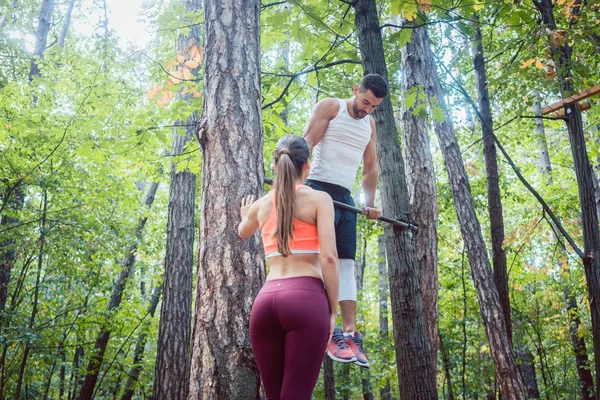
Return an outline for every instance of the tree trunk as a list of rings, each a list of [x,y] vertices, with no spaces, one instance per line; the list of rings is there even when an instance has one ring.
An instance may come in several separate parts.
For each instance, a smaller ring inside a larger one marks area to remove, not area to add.
[[[567,126],[578,187],[581,212],[584,249],[582,258],[587,282],[588,295],[592,324],[596,377],[600,377],[600,283],[599,279],[600,271],[600,231],[598,227],[598,215],[596,207],[593,180],[593,171],[588,156],[581,115],[576,103],[565,106]],[[570,61],[571,59],[572,49],[567,42],[560,46],[556,46],[550,38],[550,47],[557,70],[557,76],[560,84],[562,97],[565,98],[574,92]],[[557,29],[553,13],[553,5],[551,0],[534,0],[534,3],[540,12],[543,25],[551,32]],[[579,0],[576,0],[574,5],[570,23],[573,23],[583,5]],[[596,393],[600,393],[600,379],[596,378]]]
[[[488,257],[480,226],[476,214],[469,183],[458,144],[454,132],[452,121],[446,107],[431,48],[427,47],[426,62],[431,80],[428,90],[430,98],[435,98],[439,104],[446,112],[446,118],[444,122],[434,121],[434,126],[443,155],[465,246],[470,264],[482,316],[501,393],[504,398],[511,399],[525,399],[524,388],[507,333],[504,316],[492,274]],[[424,39],[428,44],[429,40],[426,32]]]
[[[448,355],[445,349],[443,339],[440,332],[439,335],[439,343],[442,359],[444,370],[445,378],[448,389],[448,400],[455,400],[452,386],[451,375],[451,369]]]
[[[437,399],[436,379],[432,366],[420,283],[419,270],[415,253],[415,238],[412,231],[395,229],[389,223],[385,228],[385,232],[390,282],[392,316],[400,394],[403,399]],[[380,105],[374,115],[377,127],[377,153],[383,214],[410,219],[411,212],[404,169],[404,163],[398,139],[391,102],[388,95]],[[377,73],[387,80],[387,71],[375,0],[358,0],[353,3],[355,10],[355,21],[357,29],[364,73]]]
[[[335,381],[334,374],[333,363],[332,359],[327,356],[324,357],[323,366],[324,390],[324,396],[325,400],[336,400],[335,391]]]
[[[264,253],[258,234],[243,242],[238,237],[236,228],[240,220],[239,210],[242,197],[250,194],[261,195],[263,191],[264,168],[263,163],[263,138],[261,113],[259,22],[260,2],[253,0],[205,0],[205,27],[204,100],[203,119],[206,123],[199,132],[202,148],[202,191],[198,266],[189,395],[188,399],[258,399],[260,382],[258,372],[250,346],[248,325],[252,303],[264,280]]]
[[[137,383],[142,367],[141,363],[143,359],[144,352],[147,336],[146,328],[150,323],[146,322],[144,327],[142,327],[142,331],[139,335],[134,352],[133,360],[133,364],[128,373],[128,377],[121,400],[129,400],[132,398],[135,391],[135,384]],[[157,307],[164,284],[161,284],[155,288],[146,312],[153,317]],[[155,397],[156,399],[160,399],[162,397]]]
[[[164,293],[162,302],[153,393],[154,399],[187,399],[189,384],[189,352],[191,328],[193,259],[196,176],[187,169],[177,172],[177,167],[174,162],[171,167],[171,175],[169,209],[167,228],[166,254],[164,272]],[[189,141],[194,139],[199,114],[195,112],[184,122],[185,128],[174,127],[172,137],[172,156],[179,156]],[[177,51],[187,62],[190,58],[191,49],[199,49],[201,42],[199,25],[194,25],[187,36],[179,34]],[[202,9],[201,0],[183,1],[187,12],[196,12]],[[179,99],[191,101],[192,94],[178,94]],[[199,68],[191,69],[192,77],[198,77]],[[185,137],[179,134],[178,129],[185,129]]]
[[[430,147],[428,118],[413,114],[414,108],[424,102],[418,96],[424,94],[422,88],[426,87],[427,81],[426,70],[423,65],[423,58],[419,55],[424,53],[425,49],[418,47],[424,44],[424,40],[415,40],[406,44],[402,50],[402,88],[405,100],[411,92],[417,96],[414,106],[407,109],[404,105],[401,115],[406,174],[412,213],[419,227],[419,232],[415,240],[416,256],[419,267],[420,281],[429,340],[431,363],[435,375],[437,373],[438,323],[439,318],[437,305],[438,293],[437,260],[437,222],[438,212],[435,174]],[[423,35],[423,28],[417,28],[412,30],[412,36]]]
[[[85,378],[77,400],[87,400],[92,399],[103,359],[110,338],[111,332],[106,321],[97,337],[94,348],[93,353],[90,357]],[[138,245],[137,240],[129,249],[126,257],[122,263],[121,271],[114,284],[107,309],[107,315],[110,315],[112,310],[118,308],[121,302],[127,281],[133,273],[136,257],[135,255]],[[158,186],[158,183],[153,182],[149,186],[145,194],[144,203],[146,207],[150,207],[153,203]],[[146,222],[147,218],[143,217],[138,222],[135,232],[135,236],[139,240]]]
[[[569,324],[569,328],[573,350],[575,356],[581,395],[582,399],[594,398],[594,386],[590,368],[585,340],[579,333],[580,320],[577,302],[570,289],[568,281],[564,281],[562,286],[563,292]],[[543,119],[540,118],[536,120],[536,135],[538,139],[538,146],[540,154],[540,163],[542,172],[547,178],[547,184],[552,183],[552,170],[547,149],[547,144],[544,129]],[[558,243],[558,250],[560,261],[558,267],[563,273],[563,279],[570,274],[570,270],[566,253]],[[521,367],[530,398],[540,398],[539,391],[535,382],[535,386],[529,384],[530,381],[525,374],[526,366],[525,359],[524,359]],[[518,347],[518,354],[527,354],[527,359],[532,359],[529,349]],[[541,115],[541,105],[537,101],[534,106],[535,115]],[[551,224],[554,233],[559,232],[554,223]],[[532,374],[535,374],[535,368],[532,363],[530,370],[533,368]],[[557,236],[557,242],[561,238]]]
[[[548,149],[543,120],[542,118],[536,118],[535,120],[536,126],[535,131],[539,154],[540,160],[540,170],[542,174],[548,177],[547,185],[552,182],[552,176],[550,173],[552,168],[550,159]],[[539,94],[537,94],[538,99],[537,99],[533,106],[534,115],[541,117],[542,115],[542,108],[541,103],[539,99]]]
[[[479,109],[482,119],[481,123],[487,181],[488,206],[491,233],[493,276],[505,320],[508,339],[512,344],[512,326],[510,312],[510,303],[508,283],[508,277],[505,252],[503,248],[504,236],[504,227],[496,149],[493,137],[493,122],[488,91],[481,31],[478,24],[475,28],[475,37],[476,45],[474,59],[474,71],[475,75]],[[475,20],[479,20],[477,16],[473,16]]]
[[[32,309],[28,326],[28,331],[31,332],[34,326],[38,308],[40,284],[43,263],[44,249],[46,238],[47,197],[46,191],[43,192],[42,207],[42,215],[40,229],[40,236],[38,242],[39,249],[38,260],[38,267],[34,292],[34,297]],[[30,341],[27,341],[25,347],[21,364],[19,369],[19,373],[14,396],[14,400],[19,400],[22,385],[27,362],[31,347]]]
[[[64,42],[65,42],[68,31],[75,2],[75,0],[69,0],[69,2],[66,14],[64,18],[63,26],[57,43],[60,48],[64,47]]]
[[[47,46],[47,39],[49,31],[50,31],[52,14],[54,6],[54,0],[42,0],[42,3],[37,32],[36,33],[36,43],[30,68],[29,81],[40,74],[38,62],[39,58],[41,58]]]
[[[42,56],[46,46],[54,4],[54,0],[43,0],[42,2],[38,26],[36,33],[36,43],[30,67],[30,72],[28,78],[30,83],[40,72],[37,62]],[[12,269],[17,254],[14,247],[16,243],[14,239],[10,238],[0,242],[0,323],[3,316],[8,294],[8,289]],[[12,205],[13,212],[17,212],[22,209],[24,202],[24,193],[21,179],[15,183],[15,186],[8,190],[3,201],[4,205]],[[0,226],[13,225],[17,225],[20,219],[2,215],[0,222]],[[16,1],[13,1],[13,8],[16,9]],[[37,103],[37,98],[34,98],[34,104]],[[12,202],[10,198],[13,194]]]
[[[378,251],[379,289],[379,327],[380,341],[385,344],[382,349],[382,364],[387,366],[387,345],[389,333],[388,324],[388,278],[386,261],[385,240],[384,235],[380,235],[378,238]],[[389,379],[386,376],[383,387],[380,390],[380,396],[381,400],[391,400],[391,391]]]

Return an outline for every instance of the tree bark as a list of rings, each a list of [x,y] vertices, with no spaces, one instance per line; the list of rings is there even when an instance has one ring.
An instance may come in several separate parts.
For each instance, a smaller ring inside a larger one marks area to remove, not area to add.
[[[540,159],[540,170],[544,175],[548,177],[547,185],[552,182],[552,176],[550,173],[552,168],[550,159],[548,149],[544,126],[542,118],[536,118],[535,120],[536,126],[535,130],[536,138],[538,146],[538,150]],[[534,115],[541,117],[542,115],[542,110],[541,103],[539,99],[537,99],[533,106]]]
[[[387,345],[389,333],[388,322],[388,294],[389,290],[386,258],[385,239],[383,235],[378,236],[378,252],[379,290],[379,333],[381,342],[385,344],[382,350],[382,364],[387,366]],[[380,390],[380,396],[381,400],[391,400],[391,391],[389,379],[386,376],[383,387]]]
[[[325,358],[324,356],[323,367],[324,391],[324,396],[325,400],[336,400],[335,391],[335,382],[333,364],[333,360],[327,356]]]
[[[97,337],[94,348],[93,353],[90,357],[85,378],[77,400],[89,400],[93,397],[101,365],[103,361],[105,352],[110,338],[111,332],[106,321]],[[135,255],[138,244],[136,239],[136,243],[132,244],[129,249],[127,255],[122,263],[122,268],[113,286],[110,300],[106,310],[108,315],[120,305],[127,281],[133,273],[136,259]],[[146,207],[150,207],[153,203],[158,186],[158,183],[153,182],[149,186],[145,194],[144,203]],[[143,217],[138,222],[135,232],[135,236],[139,240],[146,222],[147,218]]]
[[[487,181],[488,207],[490,222],[492,249],[492,260],[494,281],[497,289],[505,320],[508,339],[512,344],[512,326],[510,312],[510,302],[506,261],[506,255],[503,247],[504,237],[504,228],[497,159],[496,148],[493,138],[494,133],[493,126],[493,120],[491,111],[483,51],[482,37],[480,28],[477,24],[475,28],[475,39],[476,43],[474,59],[474,71],[478,96],[479,114],[482,118],[481,125]],[[474,16],[474,20],[478,21],[478,17]]]
[[[153,393],[154,399],[187,399],[189,382],[191,320],[192,310],[192,290],[195,200],[196,184],[196,176],[187,169],[178,173],[176,164],[172,162],[165,264],[164,271],[164,293],[161,308]],[[175,125],[186,125],[185,128],[174,127],[172,137],[172,156],[180,156],[188,142],[194,139],[198,121],[198,113],[194,112],[186,121],[178,121]],[[200,25],[191,26],[188,36],[179,33],[177,51],[187,62],[190,58],[190,49],[198,49],[201,44]],[[198,11],[202,8],[201,0],[183,1],[187,13]],[[178,98],[189,102],[193,98],[190,93],[178,94]],[[192,77],[198,77],[200,68],[193,68],[191,72]],[[178,129],[185,129],[185,137],[179,134]]]
[[[600,377],[600,231],[598,227],[598,215],[596,207],[593,180],[593,171],[588,156],[581,115],[576,103],[565,106],[567,126],[578,187],[581,213],[584,248],[582,259],[585,271],[592,324],[592,331],[596,377]],[[567,42],[557,47],[550,38],[550,48],[557,70],[557,76],[561,89],[561,94],[564,99],[574,92],[573,81],[570,66],[572,49]],[[551,32],[557,29],[551,0],[534,0],[534,4],[538,9],[542,18],[542,24]],[[569,23],[573,23],[584,3],[578,0],[574,4],[572,18]],[[600,379],[596,378],[596,393],[600,393]]]
[[[444,345],[443,338],[439,332],[439,343],[442,359],[444,370],[445,378],[448,389],[448,400],[455,400],[455,397],[453,391],[451,377],[451,368],[448,355],[445,349]]]
[[[135,384],[137,383],[142,367],[141,365],[143,358],[147,335],[146,329],[149,324],[147,321],[144,327],[142,327],[142,331],[139,335],[134,352],[133,360],[133,364],[128,373],[128,377],[121,400],[129,400],[133,397],[135,390]],[[159,302],[160,297],[164,284],[161,284],[154,289],[150,302],[148,306],[147,313],[153,317]],[[159,399],[160,397],[156,397],[154,398]]]
[[[73,9],[74,9],[75,0],[69,0],[67,11],[65,15],[62,29],[57,43],[60,48],[64,47],[64,45],[70,24]]]
[[[205,26],[204,98],[203,119],[207,124],[199,132],[202,149],[202,192],[198,266],[189,395],[188,399],[258,399],[260,382],[258,372],[250,346],[248,325],[252,303],[264,280],[264,254],[258,234],[243,242],[238,237],[236,229],[240,219],[239,209],[242,197],[250,194],[261,195],[263,191],[264,170],[263,163],[263,138],[261,113],[259,22],[260,2],[253,0],[206,0],[204,4]]]
[[[52,14],[54,6],[54,0],[42,0],[41,10],[38,25],[38,29],[36,33],[36,41],[32,60],[30,70],[29,81],[40,74],[38,62],[45,50],[47,45],[47,39],[49,31],[50,31]]]
[[[419,96],[425,95],[423,89],[427,84],[427,78],[421,54],[425,52],[423,40],[415,40],[406,44],[402,50],[402,88],[405,99],[410,93],[417,94],[417,98],[413,107],[407,108],[403,105],[401,115],[406,174],[412,213],[419,227],[419,232],[415,240],[416,257],[419,267],[420,283],[427,326],[430,350],[431,362],[434,374],[437,374],[438,322],[439,318],[437,303],[438,296],[437,247],[438,240],[437,233],[437,221],[438,213],[435,174],[430,147],[428,118],[413,114],[414,108],[425,102]],[[412,36],[423,35],[423,28],[412,29]]]
[[[577,302],[569,287],[568,282],[564,281],[562,287],[569,324],[569,328],[573,350],[575,356],[581,395],[582,399],[594,398],[594,386],[590,368],[585,340],[579,333],[580,319],[580,315]],[[547,178],[547,184],[552,183],[552,169],[547,148],[547,143],[544,128],[543,119],[539,118],[536,121],[536,133],[540,158],[541,171]],[[522,345],[517,350],[519,354],[528,355],[524,359],[521,367],[530,398],[539,398],[540,396],[536,382],[535,386],[529,384],[530,381],[525,374],[526,364],[526,360],[533,360],[529,350]],[[560,260],[558,267],[563,273],[563,279],[570,274],[570,270],[566,253],[563,248],[559,246],[558,251]],[[541,106],[538,100],[534,105],[534,113],[541,116]],[[558,232],[557,227],[552,222],[551,226],[554,232]],[[533,363],[529,369],[533,368],[531,373],[535,374],[535,367]],[[560,237],[557,235],[556,241],[560,242]]]
[[[385,232],[390,282],[392,313],[400,395],[404,399],[437,399],[436,379],[432,366],[420,282],[419,271],[415,253],[415,239],[412,231],[395,229],[391,225],[386,225]],[[411,212],[405,175],[403,159],[398,139],[390,97],[386,96],[374,114],[377,128],[377,153],[383,214],[410,219]],[[387,68],[385,60],[375,0],[358,0],[353,3],[355,10],[355,18],[364,73],[377,73],[387,80]]]
[[[438,103],[446,112],[446,118],[444,122],[434,121],[434,126],[442,151],[466,250],[470,265],[482,316],[501,393],[503,397],[513,399],[525,399],[524,386],[515,359],[507,333],[504,316],[492,274],[486,248],[476,214],[469,183],[458,144],[454,132],[452,121],[446,107],[431,48],[428,46],[426,55],[430,81],[428,91],[430,98],[435,97]],[[424,39],[429,43],[429,39],[426,32]]]

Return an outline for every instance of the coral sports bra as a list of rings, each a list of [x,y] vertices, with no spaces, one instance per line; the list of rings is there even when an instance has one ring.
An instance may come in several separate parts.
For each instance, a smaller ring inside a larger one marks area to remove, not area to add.
[[[293,225],[294,239],[290,239],[290,249],[292,254],[320,254],[320,244],[317,227],[316,225],[310,224],[294,218]],[[266,258],[282,255],[278,252],[277,237],[275,234],[277,227],[277,219],[275,191],[271,191],[271,195],[273,207],[269,216],[262,226],[261,231]],[[306,188],[309,186],[301,185],[296,185],[296,191],[302,188]]]

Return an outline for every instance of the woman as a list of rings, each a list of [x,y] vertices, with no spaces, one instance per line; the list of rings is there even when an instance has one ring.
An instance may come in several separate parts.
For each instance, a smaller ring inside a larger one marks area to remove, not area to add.
[[[305,139],[295,135],[288,135],[279,140],[274,155],[276,178],[273,190],[255,202],[252,196],[243,198],[241,212],[242,220],[237,229],[242,240],[251,237],[257,229],[261,230],[269,271],[266,282],[255,300],[250,316],[250,336],[253,349],[263,383],[266,399],[310,399],[318,377],[326,346],[334,328],[337,315],[337,304],[339,280],[334,227],[334,210],[331,198],[327,193],[313,190],[301,184],[308,175],[310,151]]]

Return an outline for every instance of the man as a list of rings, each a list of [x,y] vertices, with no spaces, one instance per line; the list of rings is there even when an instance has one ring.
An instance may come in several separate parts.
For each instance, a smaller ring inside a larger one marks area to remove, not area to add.
[[[311,169],[306,184],[314,189],[328,192],[334,200],[354,206],[351,192],[361,160],[363,161],[362,180],[365,196],[365,205],[362,212],[369,218],[378,219],[382,213],[374,208],[374,202],[378,176],[376,160],[376,129],[374,120],[370,115],[382,101],[387,94],[387,84],[381,76],[374,74],[368,74],[353,89],[354,96],[348,100],[328,98],[321,101],[315,106],[304,136],[314,154]],[[342,329],[335,328],[332,339],[327,348],[327,355],[334,360],[342,362],[353,362],[368,369],[369,363],[363,352],[362,334],[356,331],[356,308],[357,292],[354,261],[356,250],[357,230],[356,225],[357,217],[355,213],[335,208],[335,219],[336,245],[338,251],[340,280],[338,301],[340,306],[342,318]]]

